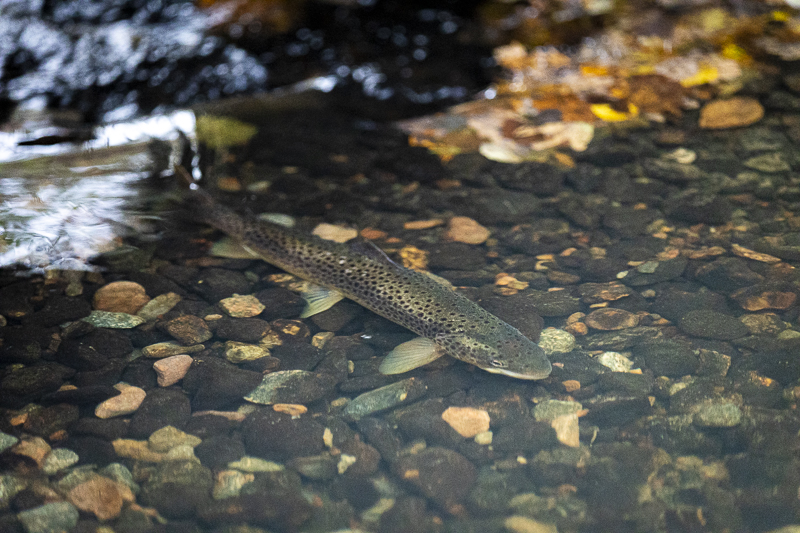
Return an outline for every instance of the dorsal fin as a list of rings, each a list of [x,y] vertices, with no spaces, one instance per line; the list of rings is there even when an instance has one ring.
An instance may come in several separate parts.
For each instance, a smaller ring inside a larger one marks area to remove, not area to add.
[[[377,245],[371,241],[362,237],[360,237],[347,243],[351,252],[369,257],[377,261],[400,268],[400,266],[396,263],[381,249]]]

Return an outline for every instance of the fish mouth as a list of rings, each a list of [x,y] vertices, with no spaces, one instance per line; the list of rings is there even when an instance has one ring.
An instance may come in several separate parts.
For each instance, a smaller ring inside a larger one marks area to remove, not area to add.
[[[506,369],[491,367],[479,367],[484,370],[491,373],[503,375],[517,379],[530,380],[540,380],[549,376],[553,367],[549,364],[547,369],[537,371],[533,371],[524,373],[511,371]]]

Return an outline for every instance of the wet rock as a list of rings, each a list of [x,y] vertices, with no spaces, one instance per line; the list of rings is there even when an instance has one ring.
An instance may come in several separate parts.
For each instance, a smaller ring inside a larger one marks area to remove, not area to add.
[[[80,460],[78,454],[71,450],[66,448],[57,448],[46,456],[42,469],[43,472],[48,475],[54,475],[64,470],[77,463]]]
[[[245,450],[244,445],[239,438],[231,437],[224,435],[217,435],[206,439],[199,444],[194,448],[195,454],[203,465],[211,469],[217,469],[242,458],[245,454]]]
[[[689,183],[701,181],[707,177],[706,173],[696,166],[663,159],[647,158],[643,164],[644,170],[647,176],[667,183]]]
[[[78,420],[79,416],[79,407],[67,404],[57,404],[50,406],[35,410],[31,412],[23,425],[23,429],[30,434],[48,438],[66,430],[70,424]]]
[[[273,288],[260,291],[253,295],[266,307],[260,316],[264,320],[271,321],[281,318],[289,318],[299,316],[305,307],[306,303],[300,296],[284,288]]]
[[[81,511],[93,514],[100,520],[110,520],[120,515],[124,501],[133,502],[134,496],[128,487],[119,484],[105,477],[97,475],[85,482],[79,484],[70,490],[68,494],[69,501]]]
[[[458,407],[450,406],[441,415],[442,419],[446,422],[457,432],[463,437],[467,438],[471,438],[478,434],[489,430],[490,424],[490,417],[488,412],[484,410],[467,407]]]
[[[462,243],[439,243],[426,247],[426,251],[428,251],[428,268],[435,270],[478,270],[484,267],[486,263],[483,253],[478,248]]]
[[[244,398],[250,402],[267,405],[278,403],[290,403],[309,404],[332,393],[335,388],[336,382],[332,375],[299,370],[289,370],[270,373],[265,376],[260,384]]]
[[[108,284],[98,289],[93,298],[93,305],[94,309],[104,311],[125,313],[135,315],[145,304],[149,302],[150,298],[146,293],[144,287],[137,283],[129,281],[116,281]]]
[[[277,319],[271,323],[272,330],[278,337],[281,344],[306,343],[311,336],[309,327],[303,322],[298,320]]]
[[[694,413],[693,422],[696,426],[705,427],[734,427],[740,424],[742,419],[742,413],[740,408],[733,403],[708,401],[700,405]]]
[[[75,339],[70,338],[66,339],[59,345],[58,356],[60,362],[78,370],[97,370],[105,366],[111,358],[120,358],[128,356],[133,350],[132,342],[124,333],[112,330],[102,329],[96,329],[90,333]]]
[[[46,327],[59,325],[63,323],[81,319],[90,315],[91,311],[91,305],[83,299],[71,297],[65,297],[57,296],[48,300],[44,307],[39,311],[27,317],[23,322],[27,325],[38,325]]]
[[[24,527],[27,533],[50,533],[62,531],[70,531],[74,529],[79,519],[79,512],[73,505],[67,502],[56,502],[54,503],[48,503],[44,505],[18,513],[17,517]]]
[[[212,495],[215,500],[220,500],[238,496],[240,495],[242,487],[246,484],[252,482],[255,478],[253,474],[244,473],[234,470],[220,470],[215,473],[215,483],[212,491]]]
[[[256,342],[260,340],[270,332],[270,324],[265,320],[257,318],[240,318],[236,319],[224,317],[219,320],[213,322],[214,331],[217,337],[228,340],[247,343]]]
[[[18,438],[3,432],[0,432],[0,453],[10,448],[20,441]]]
[[[554,430],[549,423],[535,421],[532,417],[522,416],[495,431],[492,442],[493,448],[501,453],[511,454],[515,453],[522,454],[548,449],[558,445],[558,441]]]
[[[532,194],[498,188],[479,190],[465,198],[454,197],[452,200],[457,212],[470,213],[483,225],[490,226],[506,223],[515,223],[536,212],[540,209],[540,200]]]
[[[768,309],[786,310],[797,302],[797,293],[793,286],[789,283],[760,283],[758,284],[740,289],[732,294],[731,298],[737,302],[742,308],[748,311],[760,311]]]
[[[677,257],[677,258],[660,261],[647,261],[633,269],[627,271],[627,274],[621,279],[625,284],[634,287],[650,285],[667,281],[680,277],[683,273],[688,263],[687,259],[683,257]]]
[[[475,483],[477,476],[477,471],[473,464],[462,455],[452,450],[436,447],[432,447],[415,454],[402,457],[393,465],[393,470],[399,478],[412,485],[428,498],[446,509],[451,508],[467,496]]]
[[[170,425],[179,428],[183,428],[191,414],[189,399],[180,391],[169,389],[156,389],[149,392],[131,420],[129,425],[128,434],[129,438],[147,438],[154,432],[162,427]]]
[[[632,361],[618,352],[604,352],[596,357],[597,362],[608,368],[614,372],[627,372],[633,368],[633,361]]]
[[[589,385],[597,381],[599,375],[603,373],[608,372],[608,368],[599,363],[593,358],[582,352],[576,350],[569,353],[561,354],[555,354],[549,357],[553,363],[560,363],[554,367],[551,376],[557,381],[564,381],[569,379],[578,381],[583,386]]]
[[[450,219],[447,230],[444,236],[447,240],[475,245],[484,243],[491,233],[488,229],[478,223],[469,217],[458,216]]]
[[[148,438],[147,442],[148,448],[158,453],[166,453],[179,446],[188,446],[193,448],[201,443],[201,439],[193,435],[188,434],[172,426],[165,426],[151,434]]]
[[[311,317],[312,322],[323,331],[336,332],[346,328],[346,326],[355,320],[363,312],[363,307],[349,301],[341,301],[332,307]]]
[[[403,443],[395,428],[384,420],[371,417],[366,417],[359,420],[357,424],[359,432],[365,437],[367,442],[374,446],[385,460],[392,463],[400,454]]]
[[[562,290],[558,291],[532,291],[528,298],[540,316],[545,317],[556,317],[567,316],[576,312],[580,311],[580,299],[571,296],[567,291]]]
[[[247,294],[250,292],[251,284],[242,272],[217,268],[209,268],[201,271],[193,281],[191,286],[193,290],[203,296],[207,301],[216,302],[236,294]]]
[[[701,109],[699,125],[705,129],[725,129],[750,125],[760,120],[764,115],[764,109],[756,99],[749,97],[734,97],[732,98],[715,100],[708,103]]]
[[[48,348],[55,330],[51,328],[44,328],[37,326],[25,326],[21,327],[7,326],[0,329],[0,336],[2,340],[2,346],[0,346],[0,361],[28,364],[33,364],[41,359],[42,351]]]
[[[373,447],[363,442],[357,437],[355,437],[344,442],[338,446],[342,454],[337,465],[337,471],[340,475],[345,473],[349,476],[359,477],[370,476],[376,473],[381,459],[380,453]]]
[[[679,323],[680,329],[690,335],[711,339],[726,340],[730,340],[742,337],[748,334],[747,328],[738,318],[711,310],[694,310],[687,313],[682,317]]]
[[[127,415],[133,413],[140,407],[146,396],[146,392],[142,389],[138,387],[128,385],[124,383],[118,383],[114,388],[121,392],[120,394],[106,400],[99,404],[95,410],[95,416],[104,419]]]
[[[24,282],[16,283],[0,288],[0,315],[11,318],[19,319],[31,314],[34,312],[34,308],[30,301],[30,297],[34,295],[36,286],[26,281]]]
[[[387,416],[388,421],[396,425],[409,440],[423,440],[430,444],[446,446],[452,448],[463,442],[463,438],[441,417],[446,408],[444,401],[437,399],[431,399],[415,403],[398,409]]]
[[[735,289],[739,289],[749,287],[763,281],[763,276],[753,271],[748,267],[747,262],[742,259],[735,257],[722,257],[701,266],[694,273],[695,278],[710,289],[725,293]]]
[[[293,343],[282,346],[276,346],[271,353],[281,361],[281,368],[288,370],[304,370],[308,371],[313,369],[322,361],[326,353],[310,344]]]
[[[177,355],[158,360],[153,364],[153,368],[156,372],[158,377],[158,385],[162,387],[168,387],[180,381],[187,373],[193,361],[192,357],[188,355]]]
[[[78,420],[70,429],[72,434],[77,435],[86,435],[98,437],[109,441],[124,437],[127,431],[127,421],[123,419],[103,419],[86,417]]]
[[[557,533],[556,524],[542,522],[523,516],[514,515],[509,517],[504,520],[504,525],[507,531],[514,533]]]
[[[412,402],[421,397],[427,390],[426,384],[418,378],[408,378],[359,395],[348,403],[341,414],[346,420],[355,421],[375,413],[396,407],[403,404]]]
[[[143,318],[133,315],[125,313],[102,311],[96,310],[91,312],[88,317],[81,319],[94,326],[100,328],[123,329],[131,329],[145,322]]]
[[[164,325],[165,330],[174,338],[181,343],[185,345],[195,345],[200,344],[211,338],[213,334],[204,320],[198,317],[190,315],[186,315],[171,320]]]
[[[241,295],[235,294],[231,297],[219,300],[218,304],[230,317],[237,318],[244,318],[255,317],[264,311],[265,307],[254,295]]]
[[[50,445],[43,439],[39,437],[23,437],[10,451],[11,454],[27,458],[33,461],[40,467],[43,465],[46,458],[51,451]]]
[[[778,152],[774,153],[763,154],[749,158],[743,162],[745,167],[765,173],[781,173],[790,171],[791,167],[782,154]]]
[[[431,513],[427,511],[425,499],[405,496],[398,499],[393,506],[380,516],[380,533],[425,533],[436,530],[437,526],[437,521]]]
[[[270,350],[259,345],[250,344],[233,341],[226,341],[225,346],[225,359],[233,364],[237,364],[251,361],[255,361],[270,356]]]
[[[37,398],[43,394],[57,390],[62,384],[64,380],[73,374],[74,370],[55,363],[44,363],[33,366],[25,367],[14,371],[4,376],[0,382],[0,404],[11,406],[21,406]]]
[[[260,372],[241,369],[223,360],[213,357],[204,357],[196,356],[182,383],[183,387],[192,397],[192,407],[196,410],[225,409],[239,403],[243,397],[259,385],[263,377]]]
[[[725,297],[709,290],[703,288],[696,292],[688,292],[675,289],[668,289],[660,292],[652,306],[652,311],[673,322],[678,322],[683,315],[692,310],[701,309],[710,309],[722,312],[729,312]]]
[[[146,303],[136,314],[147,321],[155,320],[167,313],[181,301],[182,297],[178,294],[174,292],[167,292],[169,293],[159,295]]]
[[[613,308],[602,308],[591,312],[585,317],[584,321],[586,325],[592,328],[605,331],[629,328],[637,326],[639,322],[639,316],[624,310]]]
[[[581,339],[581,343],[584,349],[591,350],[601,350],[620,351],[648,341],[661,335],[661,329],[656,327],[642,326],[636,327],[613,331],[591,334]]]
[[[250,454],[270,459],[285,460],[294,457],[315,455],[321,453],[325,448],[323,440],[324,427],[309,416],[294,418],[290,415],[263,409],[250,413],[242,424],[242,433],[246,450]]]
[[[616,371],[599,375],[598,386],[602,392],[614,392],[629,396],[640,397],[645,397],[652,391],[654,382],[652,375]]]
[[[195,461],[166,461],[159,464],[142,488],[141,500],[147,505],[155,508],[165,517],[175,519],[188,518],[194,515],[198,509],[210,500],[210,492],[213,485],[212,475],[209,470]]]
[[[700,363],[698,356],[694,353],[690,346],[681,342],[670,340],[659,340],[644,343],[634,347],[633,352],[637,358],[642,358],[646,367],[650,369],[657,376],[679,377],[692,374],[696,371]]]
[[[142,350],[142,355],[151,358],[163,358],[178,355],[192,354],[204,350],[204,346],[200,344],[191,346],[182,346],[173,342],[162,342],[146,346]]]
[[[539,345],[545,352],[549,356],[555,354],[572,352],[576,345],[576,341],[573,335],[566,331],[554,328],[548,328],[542,331],[539,340]]]

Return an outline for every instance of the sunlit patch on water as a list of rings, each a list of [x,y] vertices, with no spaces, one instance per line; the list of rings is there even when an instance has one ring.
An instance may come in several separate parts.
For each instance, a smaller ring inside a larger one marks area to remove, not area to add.
[[[148,231],[148,218],[133,208],[134,201],[140,197],[138,187],[146,178],[169,168],[173,154],[171,145],[179,139],[181,134],[192,137],[196,118],[192,111],[180,111],[172,114],[97,127],[93,139],[82,143],[60,143],[49,145],[19,146],[20,142],[31,138],[31,131],[0,132],[0,266],[21,265],[33,271],[52,269],[91,270],[88,260],[93,256],[117,248],[123,235]]]

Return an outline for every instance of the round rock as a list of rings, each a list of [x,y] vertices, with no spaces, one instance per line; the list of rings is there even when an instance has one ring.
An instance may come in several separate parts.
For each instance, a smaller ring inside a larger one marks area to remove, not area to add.
[[[690,335],[706,338],[720,340],[732,340],[749,334],[747,328],[738,318],[712,310],[701,309],[691,311],[685,314],[680,320],[679,325],[681,330]]]
[[[146,304],[150,301],[143,286],[137,283],[129,281],[116,281],[108,284],[98,289],[93,298],[93,307],[97,310],[135,314]]]

